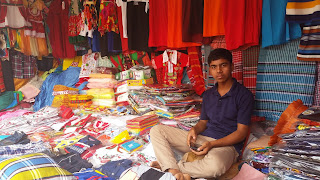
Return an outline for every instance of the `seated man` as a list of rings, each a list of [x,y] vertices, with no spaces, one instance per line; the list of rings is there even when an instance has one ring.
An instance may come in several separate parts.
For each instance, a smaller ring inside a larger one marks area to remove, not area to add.
[[[243,146],[248,130],[254,103],[254,99],[252,93],[242,85],[237,82],[232,76],[232,72],[234,67],[232,63],[232,54],[227,49],[215,49],[210,54],[208,58],[208,63],[210,66],[210,73],[217,82],[214,87],[204,92],[202,106],[200,121],[188,132],[180,129],[163,125],[158,125],[152,128],[150,133],[151,139],[158,162],[153,162],[151,166],[158,166],[161,170],[170,172],[179,180],[185,180],[190,179],[190,176],[194,178],[206,178],[217,177],[226,172],[237,159]],[[184,153],[191,151],[197,155],[204,155],[203,159],[190,162],[181,161],[177,162],[171,147]],[[196,148],[190,149],[196,144]]]

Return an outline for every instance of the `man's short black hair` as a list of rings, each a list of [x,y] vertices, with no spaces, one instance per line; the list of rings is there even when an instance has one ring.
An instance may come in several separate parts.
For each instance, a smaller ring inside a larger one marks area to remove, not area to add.
[[[210,52],[208,59],[208,64],[210,65],[211,62],[215,60],[221,59],[225,59],[229,61],[231,65],[232,61],[232,54],[229,50],[222,48],[217,48]]]

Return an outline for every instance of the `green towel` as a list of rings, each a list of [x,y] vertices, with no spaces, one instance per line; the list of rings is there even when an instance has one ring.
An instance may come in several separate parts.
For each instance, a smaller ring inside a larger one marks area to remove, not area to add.
[[[0,97],[0,110],[4,109],[10,105],[14,99],[14,92],[12,91],[7,91],[3,93]]]

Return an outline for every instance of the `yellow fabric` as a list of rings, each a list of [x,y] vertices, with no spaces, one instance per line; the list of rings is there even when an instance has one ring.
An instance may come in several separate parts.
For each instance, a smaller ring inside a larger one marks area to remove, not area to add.
[[[94,98],[92,95],[69,95],[69,99],[70,101],[73,100],[90,100]]]
[[[62,85],[55,85],[53,89],[53,91],[63,91],[67,90],[74,91],[80,91],[76,88],[73,88]]]
[[[94,74],[90,74],[89,77],[92,78],[104,78],[115,79],[115,76],[111,74],[104,74],[92,73]]]
[[[62,140],[58,142],[57,143],[55,149],[58,148],[62,148],[73,145],[78,142],[78,141],[84,137],[83,135],[79,135],[77,136],[76,136],[72,138],[66,140]]]
[[[113,143],[118,144],[130,139],[131,138],[127,130],[126,130],[122,132],[118,135],[109,141],[111,141]]]
[[[47,56],[49,54],[47,46],[47,42],[45,38],[36,38],[38,46],[38,52],[39,54],[38,59],[41,60],[42,60],[42,56]]]
[[[69,98],[67,97],[70,95],[65,94],[63,95],[58,95],[54,96],[54,98],[51,105],[53,107],[59,107],[63,105],[64,105],[68,106],[69,102]]]
[[[104,88],[98,89],[100,88],[95,88],[87,90],[87,95],[92,95],[107,94],[113,94],[114,92],[115,91],[111,88],[108,89]]]
[[[78,64],[77,67],[81,67],[82,65],[82,56],[77,56],[73,58],[69,58],[63,59],[63,70],[65,70],[69,67],[74,63],[77,63]]]

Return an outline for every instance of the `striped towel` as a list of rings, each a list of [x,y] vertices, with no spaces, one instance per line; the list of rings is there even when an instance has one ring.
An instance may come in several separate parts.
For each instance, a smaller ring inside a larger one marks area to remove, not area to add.
[[[254,46],[242,51],[243,67],[243,85],[247,88],[255,95],[256,88],[257,70],[259,56],[260,46]]]
[[[318,22],[312,23],[308,25],[305,24],[302,31],[302,36],[300,42],[297,58],[299,59],[297,60],[308,61],[320,61],[320,21]]]
[[[320,62],[317,62],[317,80],[315,88],[314,102],[313,105],[316,106],[320,106]]]
[[[293,100],[301,99],[305,105],[310,106],[313,102],[314,88],[316,76],[316,66],[315,62],[304,62],[296,60],[296,53],[298,49],[299,40],[295,40],[287,44],[269,47],[260,49],[259,59],[257,73],[256,103],[255,107],[254,114],[258,116],[264,116],[268,120],[277,121],[282,113]]]

